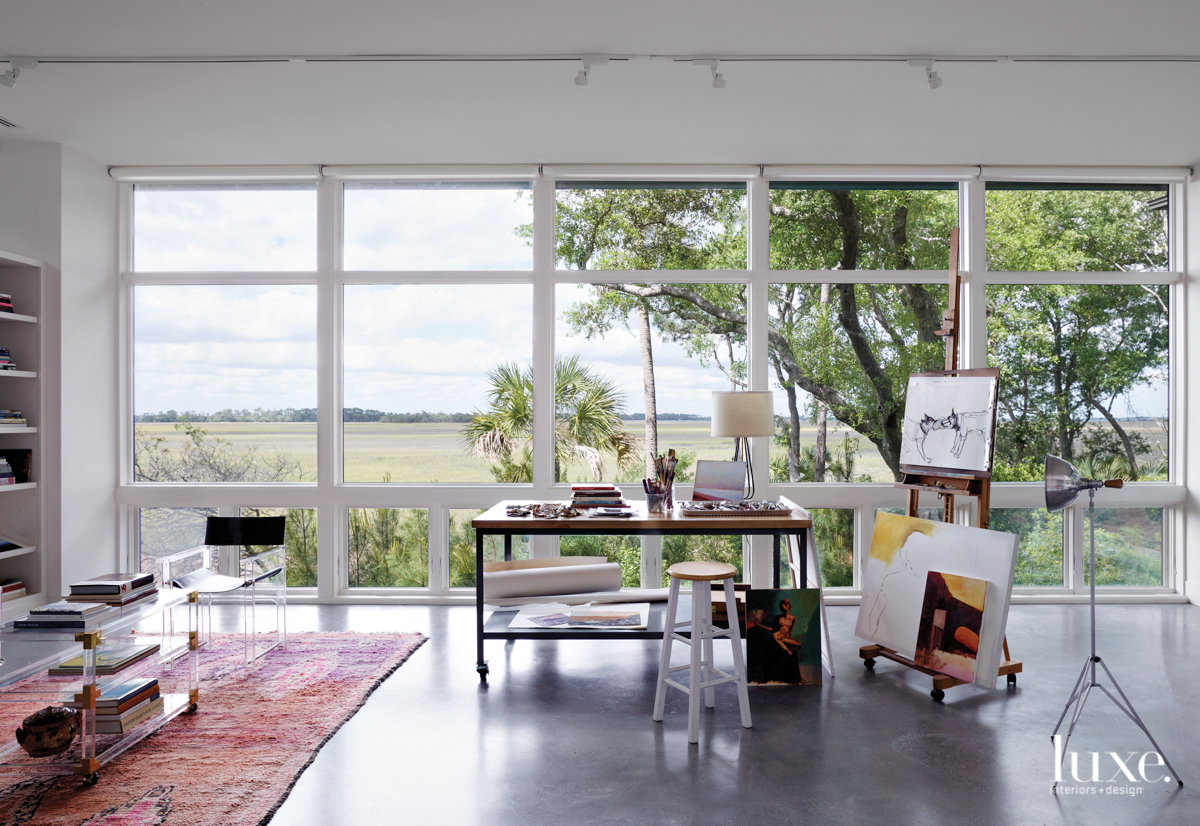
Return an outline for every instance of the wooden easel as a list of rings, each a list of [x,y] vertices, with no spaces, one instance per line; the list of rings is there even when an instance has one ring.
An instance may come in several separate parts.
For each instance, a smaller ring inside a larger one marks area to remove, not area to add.
[[[990,523],[990,491],[991,473],[963,473],[933,468],[906,471],[902,465],[903,479],[895,486],[907,489],[907,515],[916,518],[921,490],[936,493],[943,501],[943,522],[954,522],[954,497],[958,494],[977,498],[977,526],[986,529]],[[999,376],[998,368],[958,369],[960,272],[958,267],[959,253],[959,228],[954,228],[951,233],[950,248],[948,308],[943,312],[943,326],[936,334],[945,339],[945,370],[940,372],[913,374],[919,376]],[[942,702],[945,689],[967,682],[929,669],[896,652],[881,645],[860,646],[860,655],[866,668],[873,669],[875,657],[885,658],[933,677],[932,699]],[[1009,685],[1016,685],[1016,675],[1024,669],[1021,661],[1011,660],[1006,636],[1003,645],[1004,660],[998,671],[998,676],[1005,676]],[[995,424],[993,420],[991,444],[995,441]]]

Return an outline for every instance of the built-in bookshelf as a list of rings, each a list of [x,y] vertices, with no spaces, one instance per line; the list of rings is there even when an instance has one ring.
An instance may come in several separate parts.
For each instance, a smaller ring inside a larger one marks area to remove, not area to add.
[[[45,601],[48,583],[43,540],[47,529],[44,485],[39,484],[42,478],[44,425],[42,416],[46,410],[46,397],[43,379],[39,377],[46,348],[44,324],[40,323],[43,305],[45,268],[40,262],[0,251],[0,294],[11,296],[12,312],[0,311],[0,350],[7,350],[16,369],[0,369],[0,410],[20,411],[25,422],[20,425],[0,425],[0,456],[11,458],[25,451],[32,451],[28,479],[18,478],[16,483],[0,485],[0,537],[5,540],[0,551],[0,579],[20,579],[24,584],[26,596],[3,600],[3,619],[7,620]]]

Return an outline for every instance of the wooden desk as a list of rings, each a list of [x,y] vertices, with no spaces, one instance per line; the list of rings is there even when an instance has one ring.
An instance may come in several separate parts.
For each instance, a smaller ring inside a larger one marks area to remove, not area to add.
[[[483,680],[487,680],[488,666],[484,656],[484,640],[489,639],[661,639],[663,632],[663,610],[653,604],[647,630],[567,629],[511,629],[507,626],[513,616],[494,617],[484,624],[485,595],[483,591],[484,537],[491,535],[504,536],[504,559],[512,559],[512,536],[517,535],[683,535],[687,536],[738,535],[773,535],[773,587],[778,588],[780,576],[780,537],[795,534],[800,541],[801,582],[807,581],[806,562],[807,529],[812,528],[812,520],[786,513],[778,516],[755,516],[683,517],[676,511],[665,515],[645,513],[645,502],[633,502],[635,516],[628,518],[610,518],[580,517],[568,519],[549,519],[507,516],[506,509],[509,505],[528,504],[528,500],[502,501],[474,519],[472,524],[476,532],[476,593],[477,671]]]

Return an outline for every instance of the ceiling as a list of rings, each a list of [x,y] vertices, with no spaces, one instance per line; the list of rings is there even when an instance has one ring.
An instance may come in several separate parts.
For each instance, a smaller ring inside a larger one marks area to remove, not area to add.
[[[940,62],[941,89],[928,89],[921,69],[893,62],[724,62],[727,89],[713,89],[708,68],[667,61],[619,62],[593,68],[588,87],[574,85],[578,62],[309,62],[104,65],[45,63],[23,72],[14,89],[0,88],[0,116],[23,127],[0,130],[0,140],[54,140],[108,164],[481,163],[803,163],[1193,165],[1200,157],[1200,62]],[[922,55],[1194,55],[1200,58],[1200,4],[1187,0],[1016,0],[843,0],[839,3],[753,0],[512,0],[338,0],[5,0],[0,11],[0,56],[102,58],[402,54],[451,55],[548,55],[627,54],[712,56],[783,54]]]

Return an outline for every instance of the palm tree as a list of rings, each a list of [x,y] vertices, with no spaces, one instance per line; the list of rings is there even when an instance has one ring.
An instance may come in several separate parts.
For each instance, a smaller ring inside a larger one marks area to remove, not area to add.
[[[619,471],[640,462],[641,440],[624,429],[622,420],[624,398],[612,382],[596,374],[575,356],[557,361],[555,367],[555,481],[562,481],[563,471],[572,460],[584,460],[597,482],[603,477],[603,453],[612,453]],[[476,458],[492,463],[492,473],[497,482],[532,483],[533,380],[531,367],[523,371],[515,364],[505,363],[489,372],[488,410],[476,412],[464,432],[466,447]]]

